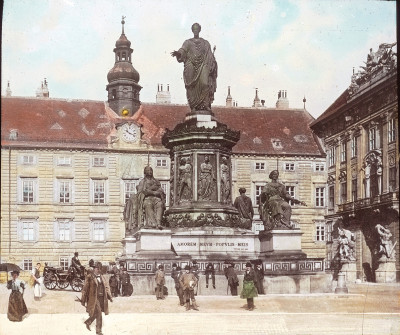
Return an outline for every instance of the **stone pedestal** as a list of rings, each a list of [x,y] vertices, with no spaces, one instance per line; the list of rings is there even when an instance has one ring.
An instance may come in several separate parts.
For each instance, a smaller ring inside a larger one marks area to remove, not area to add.
[[[260,232],[259,238],[260,240],[260,255],[265,256],[279,256],[296,257],[296,255],[300,257],[307,257],[301,250],[301,235],[303,234],[300,229],[295,229],[289,230],[273,230],[264,232]]]
[[[131,255],[135,254],[136,250],[136,238],[132,237],[125,237],[122,242],[123,243],[124,251],[124,255]]]
[[[171,249],[171,230],[167,229],[163,230],[153,229],[142,229],[133,234],[136,241],[136,250],[135,257],[141,257],[144,255],[149,255],[154,254],[155,258],[159,254],[166,256],[167,254],[174,255]]]
[[[338,277],[337,287],[335,289],[335,293],[338,294],[346,294],[348,293],[348,289],[346,286],[346,274],[342,272],[339,272]]]
[[[180,256],[188,255],[197,259],[203,257],[213,256],[214,259],[219,256],[225,259],[231,257],[245,257],[254,258],[258,256],[258,252],[256,249],[257,236],[252,231],[221,227],[202,227],[204,228],[180,229],[174,229],[172,236],[172,243],[175,253]]]
[[[387,262],[380,262],[378,263],[378,267],[375,271],[375,278],[377,283],[391,283],[396,282],[396,266],[395,261],[389,261]]]
[[[357,277],[357,273],[356,262],[354,261],[343,261],[342,259],[342,266],[340,271],[345,274],[346,280],[348,282],[350,282],[354,283],[356,281]]]

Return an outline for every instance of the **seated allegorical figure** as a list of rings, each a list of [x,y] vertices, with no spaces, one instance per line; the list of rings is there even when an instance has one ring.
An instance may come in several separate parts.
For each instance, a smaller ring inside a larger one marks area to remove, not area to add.
[[[160,228],[162,223],[162,219],[165,208],[165,195],[160,182],[153,177],[153,170],[150,166],[146,166],[144,170],[144,178],[142,179],[137,187],[137,194],[133,195],[127,200],[124,211],[124,217],[128,231],[135,227]]]
[[[273,170],[269,175],[271,182],[267,183],[264,187],[260,196],[260,203],[259,210],[260,216],[265,226],[266,230],[277,228],[282,229],[293,229],[294,225],[291,221],[291,217],[292,209],[288,202],[290,200],[296,204],[300,204],[306,206],[306,203],[293,198],[286,190],[285,185],[277,181],[279,174],[278,170]]]

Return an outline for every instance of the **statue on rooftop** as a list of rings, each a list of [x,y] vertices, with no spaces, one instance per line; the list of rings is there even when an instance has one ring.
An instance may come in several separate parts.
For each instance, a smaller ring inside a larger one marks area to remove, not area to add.
[[[184,70],[183,74],[188,102],[192,112],[202,110],[211,111],[211,105],[214,99],[214,94],[216,90],[217,67],[217,63],[215,59],[214,54],[208,41],[198,37],[201,30],[201,25],[195,22],[192,26],[192,30],[194,37],[185,41],[180,49],[171,53],[172,56],[177,58],[177,62],[184,62]]]

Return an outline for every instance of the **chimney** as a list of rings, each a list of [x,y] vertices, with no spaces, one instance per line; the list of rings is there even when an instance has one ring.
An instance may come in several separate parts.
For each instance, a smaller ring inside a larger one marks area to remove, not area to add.
[[[163,91],[163,84],[158,84],[158,91],[156,95],[156,103],[159,104],[170,104],[171,102],[171,95],[169,89],[169,83],[167,86],[167,91]]]
[[[261,107],[260,98],[259,100],[258,93],[258,88],[254,89],[256,90],[255,98],[254,99],[252,108],[253,107]]]
[[[261,100],[262,107],[264,107],[265,101],[266,100]]]
[[[226,107],[232,107],[232,98],[230,94],[230,86],[228,86],[228,94],[226,100]]]
[[[43,94],[43,97],[47,97],[48,98],[49,96],[48,83],[46,78],[44,78]]]
[[[278,99],[276,103],[276,108],[279,109],[289,109],[289,102],[287,98],[287,91],[285,90],[280,90],[278,93]]]
[[[160,90],[160,84],[158,84],[157,92],[161,91]]]
[[[6,92],[6,96],[9,97],[13,96],[12,95],[12,92],[10,88],[10,82],[8,81]]]

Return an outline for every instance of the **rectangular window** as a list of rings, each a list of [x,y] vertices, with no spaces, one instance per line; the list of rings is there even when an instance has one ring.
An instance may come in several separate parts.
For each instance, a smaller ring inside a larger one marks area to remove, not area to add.
[[[35,239],[35,222],[30,220],[25,220],[27,221],[22,221],[22,237],[23,241],[34,241]]]
[[[256,185],[255,188],[255,202],[258,206],[260,203],[260,196],[262,192],[264,186],[262,185]]]
[[[286,171],[294,171],[295,169],[295,164],[293,163],[285,163],[284,168]]]
[[[325,223],[323,222],[317,222],[316,225],[316,233],[315,240],[319,242],[325,242],[326,238],[326,234],[325,236],[326,230]]]
[[[335,204],[334,197],[334,186],[329,186],[329,200],[328,207],[329,209],[333,209]]]
[[[347,151],[346,147],[347,143],[346,142],[342,142],[341,145],[341,162],[346,162],[347,158]]]
[[[23,178],[22,181],[22,202],[25,203],[34,203],[35,201],[35,187],[36,177],[35,179]]]
[[[32,271],[32,259],[24,259],[23,262],[23,270],[26,271]]]
[[[334,166],[336,162],[336,147],[331,147],[331,148],[328,152],[329,167],[330,166]]]
[[[96,167],[102,167],[106,166],[105,161],[105,157],[94,157],[93,160],[93,166]]]
[[[389,168],[389,191],[392,192],[396,191],[397,187],[397,170],[396,166]]]
[[[286,186],[286,191],[291,197],[295,198],[295,186]],[[290,200],[288,201],[289,205],[293,206],[294,205],[293,201]]]
[[[66,256],[61,256],[60,259],[60,267],[63,269],[61,270],[67,271],[69,266],[69,258]]]
[[[324,207],[325,205],[325,187],[317,187],[316,189],[315,198],[315,202],[317,207]]]
[[[163,159],[159,158],[156,161],[156,167],[167,167],[167,159]]]
[[[264,171],[265,169],[265,163],[263,162],[255,162],[255,170],[260,171]]]
[[[129,199],[132,194],[136,194],[136,190],[137,182],[136,180],[124,180],[124,204]]]
[[[72,180],[68,179],[59,179],[57,180],[58,188],[58,202],[61,203],[71,203],[72,187]]]
[[[105,239],[105,222],[103,221],[93,221],[93,240],[96,241],[104,241]]]
[[[369,150],[377,149],[376,148],[376,130],[375,128],[371,128],[370,130],[369,128],[369,148],[368,146]]]
[[[389,143],[394,141],[396,140],[395,123],[395,119],[390,119],[388,123],[388,141]]]
[[[318,172],[325,171],[325,163],[315,163],[315,166],[314,171]]]
[[[61,156],[57,158],[57,165],[62,166],[70,166],[71,164],[71,157],[67,156]]]
[[[355,137],[354,136],[351,140],[351,157],[353,158],[357,156],[357,138]]]
[[[353,179],[352,182],[352,200],[353,202],[357,200],[358,195],[357,184],[357,179]]]
[[[347,182],[342,182],[341,184],[340,182],[341,192],[341,202],[342,204],[347,202]]]
[[[58,239],[61,241],[71,241],[71,224],[69,220],[59,220],[58,223]]]
[[[34,156],[32,155],[24,155],[22,158],[22,164],[27,165],[31,165],[35,163]]]
[[[106,180],[92,180],[93,186],[93,204],[105,204],[105,188]]]

